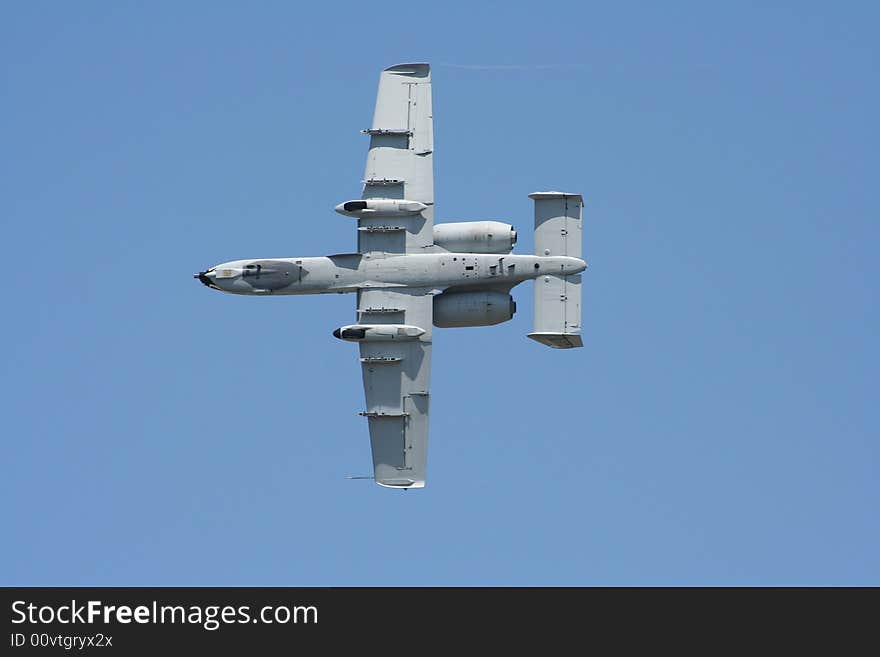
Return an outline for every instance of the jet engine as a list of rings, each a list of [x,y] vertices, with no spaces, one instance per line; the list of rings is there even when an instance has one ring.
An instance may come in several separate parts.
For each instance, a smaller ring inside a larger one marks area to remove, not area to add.
[[[517,240],[517,234],[512,225],[496,221],[478,221],[474,222],[463,222],[435,224],[433,232],[434,244],[446,251],[460,253],[468,253],[507,254],[512,250]]]
[[[510,320],[516,311],[516,304],[511,295],[502,292],[492,291],[476,291],[472,292],[446,292],[434,297],[433,310],[433,322],[436,327],[463,327],[495,325]]]

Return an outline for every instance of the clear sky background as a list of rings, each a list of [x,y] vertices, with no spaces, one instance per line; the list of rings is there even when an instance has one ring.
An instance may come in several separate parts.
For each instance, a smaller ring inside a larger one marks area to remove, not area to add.
[[[878,509],[878,242],[880,235],[878,4],[785,2],[467,2],[305,3],[283,2],[4,2],[0,7],[0,218],[5,259],[0,416],[2,447],[2,585],[687,585],[880,584]],[[435,332],[428,488],[404,493],[343,477],[372,472],[357,348],[333,339],[331,330],[354,320],[354,296],[247,298],[215,293],[191,278],[200,268],[236,258],[319,255],[354,250],[355,226],[332,207],[359,195],[377,84],[381,68],[408,60],[433,64],[437,220],[501,219],[516,224],[521,252],[532,252],[532,190],[560,189],[585,195],[584,349],[556,352],[531,341],[532,284],[516,287],[517,317],[501,326]]]

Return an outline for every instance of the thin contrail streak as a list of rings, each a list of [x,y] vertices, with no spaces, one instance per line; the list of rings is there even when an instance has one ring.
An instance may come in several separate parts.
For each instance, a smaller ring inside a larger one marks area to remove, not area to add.
[[[438,66],[475,70],[535,70],[557,68],[561,66],[548,64],[515,64],[511,65],[495,64],[453,64],[443,63]]]

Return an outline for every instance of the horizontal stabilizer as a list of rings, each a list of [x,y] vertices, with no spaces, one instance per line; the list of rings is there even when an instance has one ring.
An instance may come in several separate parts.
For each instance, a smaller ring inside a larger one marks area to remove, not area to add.
[[[535,192],[528,196],[534,200],[535,212],[535,255],[546,256],[566,256],[582,258],[582,233],[581,210],[583,203],[581,195],[561,192]]]
[[[553,348],[567,349],[583,346],[581,335],[581,274],[564,276],[553,274],[546,274],[535,278],[534,330],[528,337]],[[582,253],[582,221],[581,217],[582,199],[580,195],[560,192],[538,192],[529,195],[535,202],[535,254],[539,256],[566,256],[580,258]]]

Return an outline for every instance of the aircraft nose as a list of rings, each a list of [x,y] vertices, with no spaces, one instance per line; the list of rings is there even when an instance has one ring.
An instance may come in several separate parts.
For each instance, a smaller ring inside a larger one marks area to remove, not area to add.
[[[215,287],[213,279],[213,269],[208,269],[210,270],[203,271],[193,275],[193,277],[199,280],[203,284],[209,287]]]

